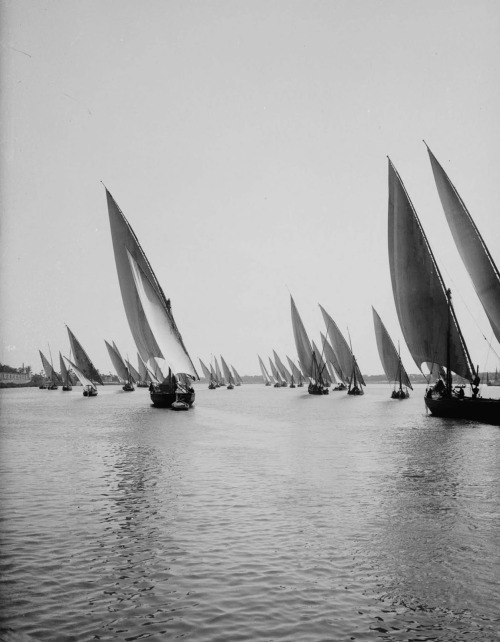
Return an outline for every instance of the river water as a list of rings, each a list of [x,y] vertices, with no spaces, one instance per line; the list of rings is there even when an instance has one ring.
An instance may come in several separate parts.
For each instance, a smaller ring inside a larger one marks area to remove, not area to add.
[[[278,389],[255,385],[211,391],[199,384],[195,408],[185,413],[151,407],[147,388],[126,394],[118,387],[101,387],[97,398],[84,398],[79,387],[68,393],[34,389],[1,390],[1,589],[3,630],[27,640],[132,640],[251,641],[292,640],[302,642],[361,640],[478,642],[500,640],[500,427],[427,417],[420,385],[406,401],[389,400],[390,386],[370,385],[363,397],[353,398],[339,392],[324,397],[310,396],[301,389]]]

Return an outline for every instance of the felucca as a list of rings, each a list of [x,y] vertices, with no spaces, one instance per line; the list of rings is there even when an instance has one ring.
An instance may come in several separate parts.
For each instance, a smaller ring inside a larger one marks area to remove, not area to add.
[[[402,400],[409,397],[408,388],[413,389],[407,373],[402,363],[399,351],[397,351],[389,334],[376,310],[372,306],[373,317],[378,351],[384,371],[389,382],[393,382],[395,385],[390,398]],[[396,384],[400,386],[396,391]]]
[[[451,292],[446,286],[418,217],[400,177],[389,159],[389,182],[388,232],[389,260],[394,298],[402,332],[410,352],[420,370],[423,363],[435,364],[444,370],[445,376],[426,391],[425,404],[434,416],[453,418],[465,418],[500,425],[500,400],[484,399],[479,396],[480,379],[471,359],[452,304]],[[497,318],[495,302],[486,297],[483,302],[494,331],[500,322]],[[472,396],[465,396],[463,387],[453,387],[452,372],[468,380],[472,387]],[[458,196],[445,181],[444,173],[437,168],[441,187],[446,190],[446,197],[456,205]],[[490,271],[486,278],[494,287],[498,280],[498,273],[490,263]],[[452,214],[458,216],[461,222],[455,222],[457,228],[465,225],[466,218],[462,206]],[[482,260],[468,256],[468,260],[473,262]],[[497,281],[490,274],[496,274]],[[474,251],[478,249],[474,243]]]
[[[150,383],[150,397],[155,406],[181,410],[189,407],[194,403],[195,393],[190,381],[199,378],[184,343],[173,316],[170,300],[166,298],[147,258],[132,228],[108,190],[106,194],[114,253],[122,299],[130,329],[140,356],[151,369],[161,383]]]
[[[331,344],[341,369],[348,381],[347,394],[352,395],[364,395],[363,386],[366,385],[352,350],[335,322],[322,306],[320,305],[321,310]]]
[[[74,364],[70,363],[73,368],[75,373],[84,387],[83,396],[97,396],[97,390],[95,383],[104,385],[99,372],[95,367],[84,349],[76,337],[67,325],[71,351],[74,359]],[[82,379],[79,373],[84,377],[87,383],[83,383]]]
[[[308,388],[309,394],[316,395],[323,395],[329,393],[324,371],[320,365],[319,359],[320,355],[317,355],[312,346],[292,296],[291,297],[291,308],[292,326],[298,358],[302,371],[310,380]]]

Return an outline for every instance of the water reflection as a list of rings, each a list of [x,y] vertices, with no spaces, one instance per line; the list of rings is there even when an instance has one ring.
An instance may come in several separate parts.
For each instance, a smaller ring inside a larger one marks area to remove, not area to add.
[[[401,432],[398,440],[391,439],[393,466],[389,469],[381,486],[381,508],[385,514],[385,527],[380,530],[373,559],[374,565],[382,574],[378,597],[396,618],[396,609],[405,609],[404,623],[413,622],[411,629],[427,635],[426,639],[452,639],[437,626],[437,616],[453,621],[459,631],[476,630],[477,640],[488,639],[494,627],[498,596],[488,599],[499,569],[495,543],[500,522],[496,507],[500,499],[497,457],[492,454],[498,445],[490,428],[469,424],[454,425],[432,418],[432,426],[425,420],[414,430]],[[489,565],[477,560],[491,560]],[[486,637],[478,632],[484,629]]]

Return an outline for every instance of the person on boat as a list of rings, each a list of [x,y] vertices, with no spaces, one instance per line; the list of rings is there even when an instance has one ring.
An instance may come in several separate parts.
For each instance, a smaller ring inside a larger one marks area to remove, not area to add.
[[[463,399],[465,395],[464,390],[465,389],[461,386],[460,386],[454,390],[454,391],[456,395],[459,399]]]

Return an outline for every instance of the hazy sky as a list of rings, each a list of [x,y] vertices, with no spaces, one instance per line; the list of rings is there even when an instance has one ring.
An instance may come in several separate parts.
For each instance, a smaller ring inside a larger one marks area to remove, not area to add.
[[[136,352],[123,309],[114,260],[103,181],[130,222],[172,306],[176,320],[194,363],[220,354],[242,374],[259,373],[257,355],[296,356],[291,325],[289,290],[293,295],[309,335],[317,342],[324,325],[317,303],[321,303],[345,333],[348,327],[362,373],[382,373],[374,335],[371,306],[375,307],[395,341],[402,340],[392,294],[387,255],[387,155],[395,163],[416,208],[454,300],[473,361],[482,368],[500,366],[498,342],[488,349],[491,330],[455,249],[439,201],[423,139],[427,142],[463,197],[496,262],[500,264],[500,37],[500,3],[496,0],[357,0],[225,0],[84,0],[5,0],[1,1],[1,362],[16,366],[29,362],[36,371],[42,369],[38,351],[69,354],[66,322],[103,373],[113,369],[103,340],[113,341],[135,361]],[[404,345],[402,356],[409,372],[418,371]]]

